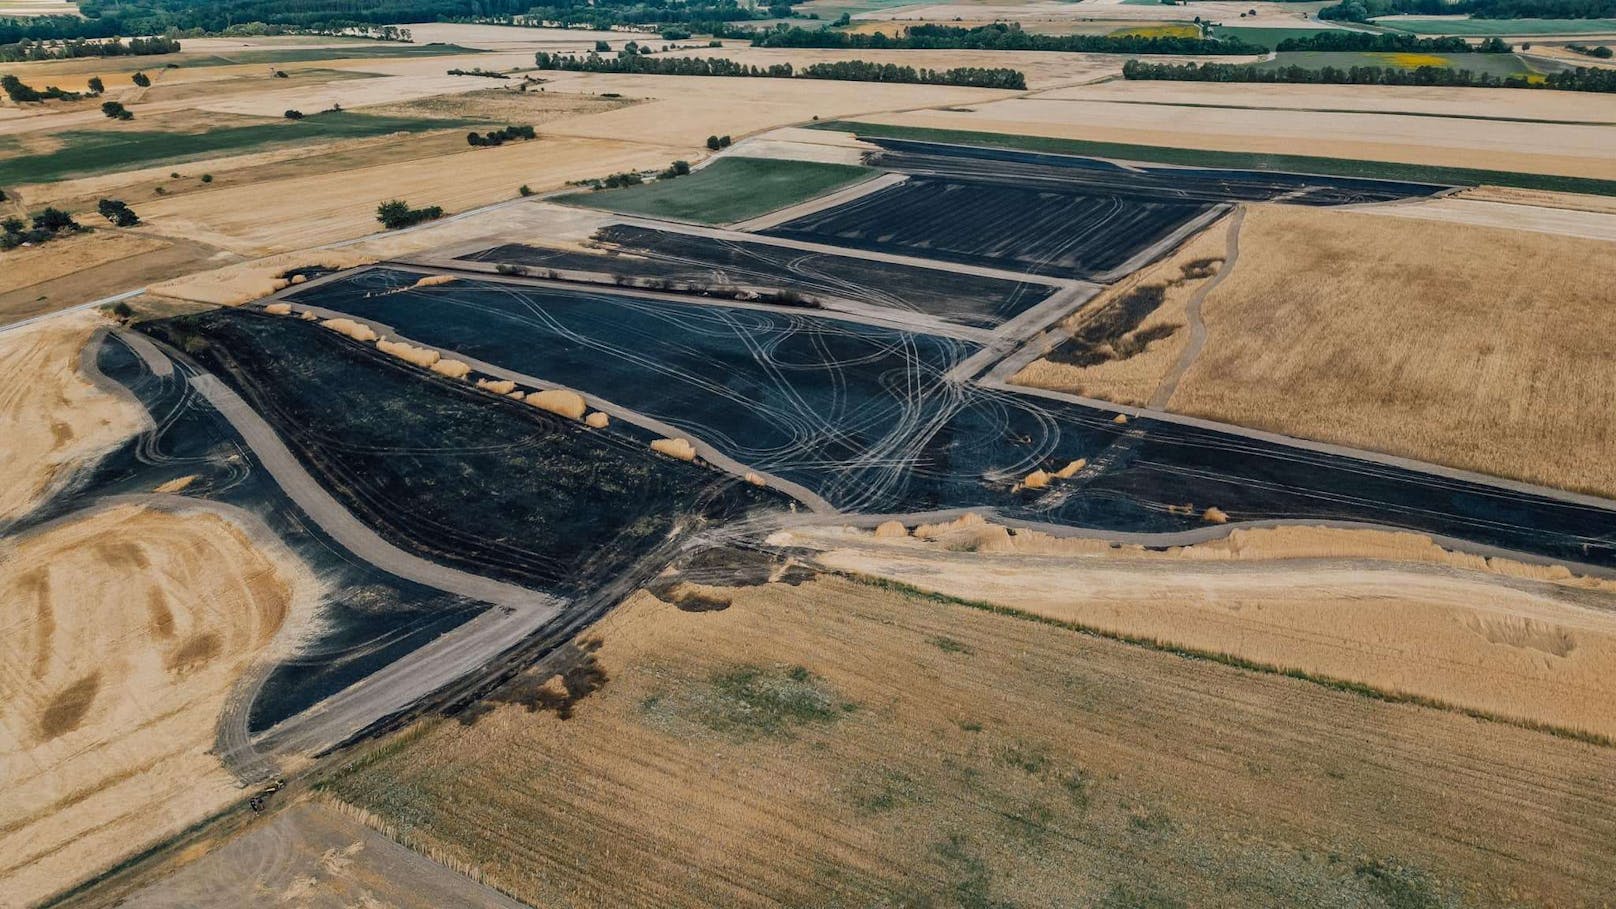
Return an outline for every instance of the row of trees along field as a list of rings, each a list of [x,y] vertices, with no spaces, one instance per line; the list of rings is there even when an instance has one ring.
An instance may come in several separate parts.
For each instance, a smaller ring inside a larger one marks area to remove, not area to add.
[[[910,26],[901,35],[889,36],[884,33],[863,34],[832,30],[782,26],[754,35],[753,46],[770,47],[853,49],[944,49],[1044,51],[1151,54],[1247,55],[1262,54],[1266,49],[1234,38],[1220,39],[1163,36],[1051,35],[1028,34],[1018,23],[996,23],[969,28],[929,24]]]
[[[1441,53],[1510,53],[1513,49],[1509,44],[1494,36],[1474,45],[1459,37],[1421,37],[1406,33],[1376,33],[1331,29],[1308,37],[1291,38],[1280,41],[1274,49],[1283,52],[1418,52]]]
[[[788,63],[759,67],[723,58],[655,57],[626,53],[607,58],[595,53],[583,56],[538,52],[535,57],[538,69],[604,73],[628,73],[660,75],[796,78],[825,79],[851,81],[948,85],[1025,90],[1026,82],[1023,72],[1006,68],[959,67],[944,71],[900,65],[855,61],[812,64],[798,69]]]
[[[355,27],[425,21],[529,22],[535,20],[604,27],[621,24],[698,23],[706,25],[792,14],[788,2],[771,6],[743,6],[736,0],[689,0],[680,3],[663,0],[552,0],[538,7],[530,0],[80,0],[80,16],[0,17],[0,45],[27,40],[101,39],[119,36],[193,32],[222,33],[248,25],[279,26],[329,31]]]
[[[1266,68],[1261,66],[1218,63],[1167,64],[1130,60],[1123,65],[1124,79],[1248,83],[1356,84],[1548,89],[1591,92],[1616,92],[1616,70],[1583,67],[1531,78],[1515,75],[1500,77],[1495,75],[1445,67],[1423,66],[1413,69],[1366,66],[1345,68],[1325,67],[1314,69],[1296,66]]]
[[[178,53],[181,49],[180,41],[165,37],[133,38],[127,41],[74,39],[62,41],[45,41],[25,40],[12,44],[0,45],[0,62],[9,62],[96,57],[140,56]]]
[[[1374,17],[1388,15],[1443,15],[1466,14],[1478,19],[1518,19],[1522,18],[1579,19],[1616,17],[1616,0],[1343,0],[1337,4],[1323,8],[1318,14],[1320,19],[1350,21],[1365,21]]]

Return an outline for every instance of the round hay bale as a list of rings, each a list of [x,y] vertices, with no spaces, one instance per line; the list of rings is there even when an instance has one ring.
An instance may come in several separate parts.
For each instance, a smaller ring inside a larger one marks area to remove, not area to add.
[[[291,312],[291,304],[284,302],[277,302],[266,305],[264,309],[266,313],[276,315],[289,315]]]
[[[1202,515],[1203,520],[1210,523],[1223,524],[1228,522],[1229,517],[1224,511],[1214,506],[1206,509]]]
[[[516,387],[515,382],[510,380],[493,380],[482,378],[476,381],[477,387],[499,395],[509,395]]]
[[[879,525],[874,532],[874,537],[891,539],[896,538],[906,538],[910,535],[908,529],[902,522],[895,520],[889,520]]]
[[[369,342],[377,340],[377,334],[368,326],[347,318],[335,318],[320,323],[322,326],[361,342]]]
[[[606,428],[609,424],[610,420],[607,414],[600,411],[596,411],[588,414],[585,420],[586,425],[592,428],[599,429]]]
[[[694,461],[697,452],[688,440],[681,438],[662,438],[651,441],[650,448],[654,451],[675,458],[686,461]]]
[[[1127,415],[1123,413],[1117,413],[1113,419],[1112,422],[1119,425],[1124,425],[1128,423],[1129,419]]]
[[[581,395],[573,391],[560,389],[549,389],[530,393],[526,397],[526,402],[534,406],[571,419],[581,419],[588,408]]]
[[[290,283],[294,285],[305,283],[308,279],[306,275],[302,274],[298,274],[291,277]]]
[[[430,366],[432,371],[446,377],[457,379],[464,379],[471,371],[470,365],[461,361],[449,359],[439,359]]]
[[[744,477],[745,481],[750,484],[755,486],[762,487],[766,485],[764,478],[757,474],[752,472],[747,472]]]

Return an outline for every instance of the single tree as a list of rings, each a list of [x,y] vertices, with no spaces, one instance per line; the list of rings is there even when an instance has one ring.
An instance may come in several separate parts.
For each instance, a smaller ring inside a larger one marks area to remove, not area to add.
[[[293,109],[289,109],[284,112],[284,118],[291,120],[301,120],[305,115],[299,110]]]
[[[136,71],[131,78],[133,83],[140,87],[148,87],[152,84],[150,78],[145,73]]]
[[[128,111],[122,103],[115,101],[107,101],[102,103],[101,110],[105,116],[112,119],[125,120],[132,119],[133,115],[132,112]]]
[[[94,94],[98,95],[103,93],[105,89],[104,83],[100,77],[96,76],[90,78],[87,83],[89,90]]]
[[[706,141],[706,147],[710,150],[718,150],[720,147],[720,139],[715,135],[710,135]]]

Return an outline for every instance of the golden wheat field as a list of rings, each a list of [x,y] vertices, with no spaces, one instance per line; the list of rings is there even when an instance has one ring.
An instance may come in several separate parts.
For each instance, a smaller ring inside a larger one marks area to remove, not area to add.
[[[1232,273],[1204,302],[1208,343],[1169,401],[1170,410],[1297,436],[1356,446],[1511,478],[1608,495],[1616,494],[1616,426],[1602,417],[1616,411],[1616,367],[1609,355],[1613,342],[1609,303],[1616,295],[1616,244],[1501,229],[1260,204],[1251,208],[1242,231],[1240,257]]]
[[[1173,369],[1189,343],[1187,303],[1223,263],[1229,232],[1234,229],[1227,217],[1207,228],[1169,257],[1117,283],[1061,322],[1060,329],[1070,336],[1081,335],[1086,327],[1094,326],[1125,303],[1131,295],[1159,288],[1161,303],[1109,344],[1099,345],[1104,361],[1079,365],[1055,351],[1028,364],[1010,379],[1011,383],[1071,393],[1131,405],[1145,406],[1164,378]]]
[[[1616,762],[1605,749],[1426,708],[1380,702],[1316,685],[1098,639],[1038,622],[831,578],[750,588],[703,588],[680,608],[640,592],[595,627],[563,678],[533,679],[526,694],[466,722],[431,722],[339,770],[325,791],[362,808],[394,835],[535,905],[737,906],[786,904],[1208,906],[1364,904],[1395,898],[1500,906],[1516,900],[1576,903],[1616,885]],[[1512,830],[1509,850],[1497,850],[1497,830]]]

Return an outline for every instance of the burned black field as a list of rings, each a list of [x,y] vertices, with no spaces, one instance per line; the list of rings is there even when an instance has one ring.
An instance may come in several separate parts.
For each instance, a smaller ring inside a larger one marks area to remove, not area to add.
[[[901,184],[876,191],[837,207],[798,218],[762,232],[771,236],[1068,278],[1094,278],[1116,268],[1213,208],[1205,203],[1148,200],[1075,191],[1064,187],[1026,187],[966,178],[915,176]]]
[[[440,564],[560,595],[576,594],[598,576],[616,574],[661,542],[682,521],[732,518],[768,503],[772,495],[714,471],[656,455],[646,448],[650,435],[623,424],[600,430],[431,374],[310,323],[243,310],[221,310],[144,324],[145,332],[189,354],[200,366],[222,379],[270,423],[311,474],[349,510],[393,545]]]
[[[1109,411],[947,379],[948,373],[977,349],[967,342],[811,316],[637,299],[609,294],[471,281],[408,290],[416,273],[374,268],[297,294],[295,299],[391,326],[407,338],[580,390],[673,425],[742,462],[804,485],[840,510],[876,514],[990,507],[1012,518],[1122,533],[1179,533],[1205,527],[1202,511],[1214,506],[1236,521],[1338,521],[1393,526],[1571,561],[1616,564],[1610,512],[1345,457],[1147,419],[1118,424]],[[1058,468],[1080,458],[1090,467],[1041,491],[1016,487],[1029,472]]]
[[[510,243],[459,257],[463,260],[518,265],[542,274],[547,269],[605,272],[632,279],[657,279],[698,286],[740,285],[759,288],[790,288],[812,297],[835,298],[934,316],[965,325],[995,327],[1047,298],[1054,289],[1045,283],[1012,281],[952,271],[922,268],[807,251],[760,242],[735,241],[618,224],[603,228],[595,237],[606,252],[598,254]]]

